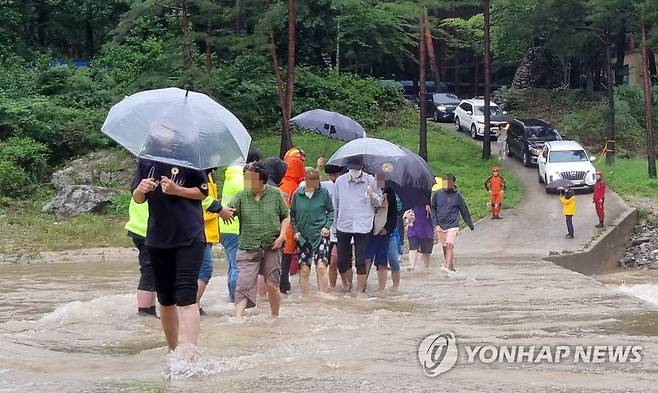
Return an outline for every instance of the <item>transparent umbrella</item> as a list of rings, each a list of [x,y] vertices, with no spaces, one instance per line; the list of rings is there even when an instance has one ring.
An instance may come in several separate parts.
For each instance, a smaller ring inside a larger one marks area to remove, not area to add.
[[[240,121],[229,111],[206,95],[176,88],[167,88],[140,92],[127,97],[112,107],[101,129],[104,133],[138,157],[159,162],[201,170],[241,163],[246,160],[251,141],[251,137]]]

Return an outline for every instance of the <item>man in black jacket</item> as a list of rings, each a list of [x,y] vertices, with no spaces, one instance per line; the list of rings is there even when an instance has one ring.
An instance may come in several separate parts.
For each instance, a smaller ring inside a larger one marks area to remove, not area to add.
[[[443,184],[444,188],[436,192],[431,199],[431,213],[432,225],[442,247],[445,260],[445,265],[441,269],[445,271],[455,271],[454,262],[454,246],[459,229],[460,215],[471,230],[475,229],[467,206],[462,196],[457,190],[455,183],[456,177],[451,174],[446,174]]]
[[[377,269],[378,281],[380,290],[384,290],[386,287],[389,265],[393,282],[393,289],[398,289],[400,281],[400,268],[397,237],[394,233],[397,229],[398,218],[397,197],[393,189],[385,186],[384,177],[378,174],[377,179],[378,185],[382,191],[385,200],[380,208],[382,214],[386,212],[386,221],[382,228],[377,222],[377,218],[378,214],[376,213],[375,223],[373,233],[368,242],[367,255],[369,260],[373,261]]]

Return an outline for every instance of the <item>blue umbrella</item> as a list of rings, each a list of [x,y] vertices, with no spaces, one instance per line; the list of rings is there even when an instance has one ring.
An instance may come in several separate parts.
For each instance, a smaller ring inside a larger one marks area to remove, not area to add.
[[[225,108],[204,94],[182,90],[177,88],[167,88],[140,92],[127,97],[112,107],[102,127],[101,131],[138,157],[159,162],[201,170],[245,162],[251,141],[251,137],[239,120]]]
[[[348,117],[336,112],[332,112],[320,109],[316,109],[299,114],[290,120],[299,127],[325,136],[329,138],[342,140],[348,142],[357,139],[366,137],[365,131],[359,123]]]

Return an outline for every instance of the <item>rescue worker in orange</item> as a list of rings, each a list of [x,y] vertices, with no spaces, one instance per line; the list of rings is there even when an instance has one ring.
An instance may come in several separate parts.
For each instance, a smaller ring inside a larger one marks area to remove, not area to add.
[[[599,219],[599,223],[594,227],[599,228],[604,228],[604,219],[605,215],[604,208],[604,204],[606,187],[606,183],[602,179],[603,173],[597,170],[596,175],[596,182],[594,187],[593,198],[593,202],[595,205],[596,212]]]
[[[490,203],[491,209],[492,219],[502,219],[500,212],[502,208],[503,197],[506,186],[506,182],[502,176],[500,176],[500,171],[498,166],[494,166],[492,169],[492,175],[484,182],[485,189],[489,192],[490,196]]]
[[[287,165],[287,170],[279,186],[279,190],[283,193],[286,205],[290,208],[292,203],[292,199],[300,184],[304,180],[306,175],[305,162],[305,154],[303,150],[297,147],[293,147],[284,155],[284,161]],[[281,267],[280,290],[283,293],[287,293],[291,290],[289,276],[296,273],[298,267],[297,263],[292,263],[293,259],[296,255],[296,242],[292,227],[286,232]]]

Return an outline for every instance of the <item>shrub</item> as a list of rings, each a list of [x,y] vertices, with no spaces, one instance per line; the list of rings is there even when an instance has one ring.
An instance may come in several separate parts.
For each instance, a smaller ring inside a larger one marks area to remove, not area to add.
[[[124,215],[127,214],[132,197],[132,193],[128,191],[124,191],[114,196],[111,200],[107,212],[110,214]]]
[[[26,171],[29,175],[32,181],[37,181],[44,175],[47,167],[48,153],[48,148],[42,143],[37,142],[31,138],[23,137],[12,137],[0,143],[0,160],[12,162]]]
[[[8,161],[0,160],[0,197],[18,197],[23,195],[28,191],[28,187],[31,183],[28,175],[20,166]]]

